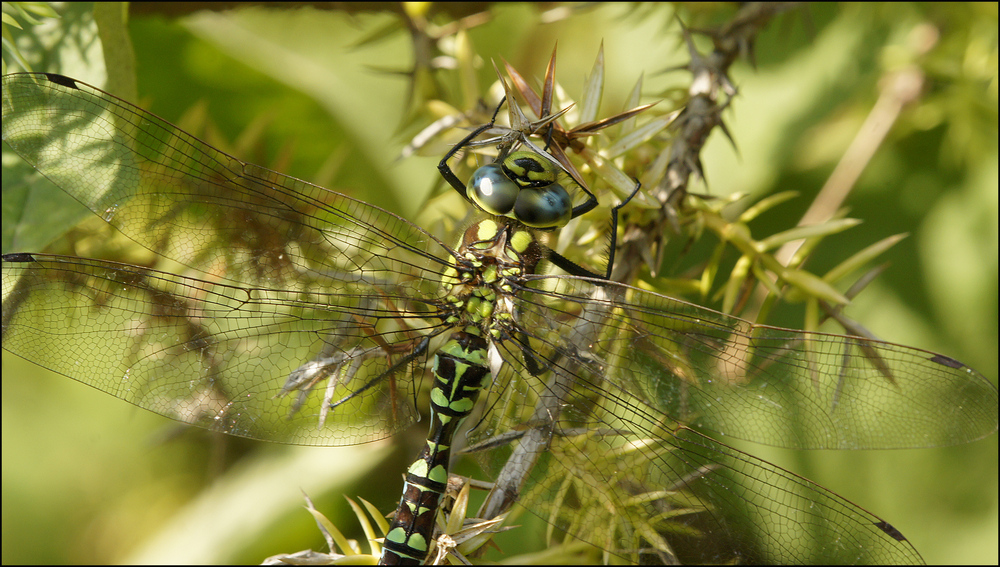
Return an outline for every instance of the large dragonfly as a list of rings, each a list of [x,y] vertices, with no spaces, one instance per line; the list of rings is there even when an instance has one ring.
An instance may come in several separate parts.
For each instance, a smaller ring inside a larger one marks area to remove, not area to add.
[[[803,332],[763,326],[645,290],[585,274],[545,273],[543,264],[562,266],[519,220],[498,216],[472,226],[455,248],[387,210],[231,157],[148,112],[82,82],[58,75],[20,74],[3,77],[3,139],[25,160],[124,235],[154,253],[171,268],[20,251],[3,255],[3,349],[161,415],[231,435],[305,445],[346,445],[381,439],[411,424],[426,406],[431,408],[431,438],[407,475],[406,487],[382,556],[384,562],[417,562],[426,558],[453,443],[476,455],[495,484],[486,516],[502,513],[517,501],[567,535],[587,541],[619,559],[634,562],[919,562],[921,557],[894,526],[816,484],[706,436],[726,436],[787,447],[841,449],[919,447],[964,443],[997,430],[997,389],[977,372],[944,355],[864,338]],[[484,175],[510,177],[507,159],[545,160],[515,151]],[[456,422],[471,414],[468,433],[457,433]]]

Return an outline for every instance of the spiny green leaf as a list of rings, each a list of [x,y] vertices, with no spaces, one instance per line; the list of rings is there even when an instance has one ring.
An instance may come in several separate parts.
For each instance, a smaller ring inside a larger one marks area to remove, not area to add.
[[[644,73],[641,72],[632,90],[626,100],[625,108],[636,108],[640,103],[644,78]],[[633,119],[628,119],[623,121],[619,133],[620,136],[624,136],[631,132],[636,126],[636,121]]]
[[[823,299],[836,304],[846,304],[851,301],[847,298],[828,283],[814,274],[801,270],[787,268],[780,272],[780,278],[789,284],[800,288],[808,293],[808,295],[816,298]]]
[[[747,275],[752,267],[753,262],[751,256],[747,255],[743,255],[737,261],[731,271],[724,290],[723,307],[724,312],[731,312]]]
[[[374,531],[367,515],[357,503],[351,499],[345,496],[353,510],[371,546],[373,555],[381,553],[375,540],[379,537]],[[376,515],[375,518],[381,518],[381,515]],[[388,528],[386,527],[386,532]]]
[[[604,86],[605,68],[603,45],[603,41],[590,74],[585,80],[579,121],[582,123],[590,122],[595,120],[598,114],[602,98]]]
[[[881,240],[868,246],[850,257],[839,264],[824,275],[823,279],[830,283],[834,283],[854,271],[861,268],[903,239],[907,237],[907,234],[896,234]]]
[[[680,111],[675,111],[666,115],[658,117],[635,129],[627,135],[622,136],[608,149],[606,153],[608,157],[613,158],[620,156],[647,142],[672,124],[680,114]]]
[[[820,224],[795,228],[780,232],[759,241],[760,249],[762,251],[772,250],[790,241],[828,236],[856,226],[862,222],[857,219],[837,219]]]
[[[748,223],[756,218],[761,214],[771,209],[780,204],[790,200],[798,196],[799,192],[793,190],[780,192],[769,196],[762,199],[750,207],[740,215],[739,219],[741,222]]]
[[[311,506],[307,506],[307,510],[314,518],[316,522],[322,526],[331,537],[336,545],[336,547],[342,554],[347,556],[356,555],[357,551],[351,546],[349,541],[331,521],[324,515]]]

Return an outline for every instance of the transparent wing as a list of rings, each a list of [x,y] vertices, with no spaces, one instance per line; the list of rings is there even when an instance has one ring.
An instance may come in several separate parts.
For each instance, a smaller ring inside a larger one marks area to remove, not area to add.
[[[966,442],[986,436],[997,429],[997,389],[983,377],[952,359],[908,347],[857,338],[756,326],[736,318],[636,288],[583,278],[543,277],[515,295],[517,330],[495,345],[503,361],[494,385],[479,403],[488,411],[471,432],[468,451],[477,454],[497,480],[482,516],[489,517],[518,500],[548,522],[575,536],[632,561],[827,563],[914,563],[921,559],[907,540],[888,523],[806,479],[708,438],[687,425],[747,440],[788,447],[859,448],[918,447]]]
[[[755,324],[679,300],[629,286],[575,277],[542,277],[535,282],[532,293],[520,293],[519,312],[530,345],[555,366],[562,360],[586,361],[591,372],[583,377],[598,397],[632,396],[671,421],[711,430],[717,434],[776,446],[804,449],[893,449],[953,445],[981,439],[997,431],[997,388],[978,372],[948,357],[923,350],[865,338],[789,330]]]
[[[88,85],[57,75],[22,74],[3,77],[3,140],[48,178],[131,239],[172,262],[168,271],[98,260],[18,254],[3,257],[3,347],[13,353],[160,414],[239,435],[275,441],[315,444],[347,444],[384,437],[414,419],[412,366],[423,363],[427,335],[438,333],[435,302],[450,251],[426,232],[391,213],[340,194],[235,159],[143,110]]]

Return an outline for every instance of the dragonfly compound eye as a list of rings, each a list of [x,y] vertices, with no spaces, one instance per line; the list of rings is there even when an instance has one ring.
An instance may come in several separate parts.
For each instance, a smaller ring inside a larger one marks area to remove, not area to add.
[[[469,198],[480,208],[490,214],[501,216],[508,216],[513,209],[518,198],[519,189],[516,183],[506,176],[500,166],[496,164],[488,164],[476,170],[467,185],[466,191]]]
[[[570,196],[565,188],[556,182],[543,187],[529,187],[521,189],[514,207],[514,217],[527,226],[537,228],[545,228],[562,226],[569,222],[572,216],[572,204]]]

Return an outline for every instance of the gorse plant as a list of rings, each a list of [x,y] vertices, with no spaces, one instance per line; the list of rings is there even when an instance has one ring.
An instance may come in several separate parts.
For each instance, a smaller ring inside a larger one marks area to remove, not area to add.
[[[851,51],[861,69],[876,69],[883,82],[865,123],[849,147],[843,134],[862,122],[867,101],[844,105],[831,120],[809,120],[837,90],[770,91],[785,107],[751,132],[763,89],[743,63],[760,63],[764,76],[776,67],[775,25],[801,33],[813,24],[801,8],[752,4],[736,9],[647,6],[599,9],[503,7],[468,13],[465,7],[408,4],[389,14],[356,14],[358,30],[335,24],[323,33],[352,38],[349,56],[311,44],[303,56],[274,42],[221,39],[218,44],[252,62],[252,71],[221,65],[218,55],[196,58],[211,87],[178,90],[169,80],[145,91],[184,108],[191,91],[241,93],[220,106],[194,106],[177,130],[106,94],[56,80],[36,91],[5,81],[4,137],[17,152],[125,234],[112,237],[105,223],[43,222],[59,229],[9,247],[11,219],[5,221],[5,283],[5,348],[159,413],[247,437],[318,444],[345,443],[382,437],[441,400],[451,378],[438,352],[492,374],[455,448],[478,458],[486,470],[459,469],[493,491],[469,497],[458,476],[447,485],[428,560],[475,556],[496,545],[511,557],[528,537],[544,533],[545,561],[901,560],[919,558],[894,526],[799,477],[724,444],[736,438],[790,447],[871,448],[954,444],[986,435],[996,421],[995,388],[951,358],[870,340],[813,334],[819,330],[867,338],[864,287],[893,278],[877,260],[913,226],[900,220],[932,183],[900,182],[912,191],[879,220],[885,231],[860,232],[843,203],[864,202],[870,175],[883,184],[901,169],[881,159],[896,137],[944,123],[952,167],[990,162],[974,124],[996,122],[995,85],[968,115],[948,114],[939,46],[967,45],[959,88],[981,87],[982,29],[972,26],[963,40],[931,34],[942,14],[906,6],[890,34],[872,39],[819,7],[816,40],[794,42],[787,60],[812,55],[849,76],[841,55],[824,50],[827,33],[861,42]],[[517,216],[485,223],[461,188],[490,163],[496,183],[566,189],[574,212],[528,236]],[[19,131],[33,120],[23,105],[51,108],[54,121],[71,117],[76,90],[102,110],[122,109],[121,123],[103,122],[108,132],[135,127],[137,147],[76,132]],[[24,335],[36,325],[6,320],[48,314],[33,296],[59,280],[95,302],[53,348]],[[88,193],[92,178],[34,155],[83,159],[102,172],[101,148],[126,172],[133,157],[145,173],[176,163],[162,186],[144,176],[112,185],[124,198],[107,202]],[[301,127],[303,142],[273,146],[271,130],[288,127],[292,95],[270,95],[256,75],[263,70],[311,93],[335,119],[332,129],[314,119]],[[312,17],[285,19],[285,11],[190,16],[188,28],[203,36],[241,38],[254,18],[304,41]],[[112,339],[84,351],[125,354],[134,388],[111,387],[119,370],[58,355],[94,336],[81,321],[104,317]],[[168,334],[187,347],[178,358],[220,377],[204,388],[169,362],[148,374]],[[55,238],[48,251],[89,260],[51,279],[32,278],[29,257]],[[109,39],[126,27],[106,13],[98,17],[114,85],[134,67],[110,62],[127,51]],[[309,178],[347,198],[219,156],[215,148]],[[365,507],[364,537],[377,540],[393,528],[381,518],[390,497]],[[802,221],[787,214],[824,182],[808,168],[841,161]],[[368,497],[370,486],[398,488],[399,466],[379,466],[363,487],[336,490]],[[637,36],[656,19],[670,49],[640,46],[614,31],[617,25]],[[351,522],[321,520],[341,554],[380,555],[337,534]],[[253,323],[240,315],[265,297],[287,320]],[[161,29],[133,14],[140,62]],[[442,345],[452,329],[486,339],[484,350]],[[176,395],[170,406],[135,393],[167,386],[171,397],[184,383],[198,396]],[[930,398],[941,412],[911,427],[897,427]],[[81,75],[22,50],[21,62],[81,79]],[[6,182],[20,178],[5,160],[5,209],[23,210]],[[236,167],[184,162],[188,147]],[[404,73],[389,90],[367,82],[385,70]],[[162,198],[167,214],[134,224]],[[934,343],[886,332],[876,337],[930,346]],[[182,130],[193,131],[210,144],[188,146]],[[780,192],[739,194],[764,185],[766,176]],[[978,267],[995,273],[995,246]],[[406,212],[399,218],[351,198]],[[800,518],[811,509],[823,510],[813,524]],[[116,335],[115,317],[135,322]],[[458,393],[448,404],[464,406],[473,399]],[[744,163],[719,169],[718,163],[742,157]],[[305,547],[288,542],[265,553]],[[974,402],[960,381],[975,383]],[[159,152],[151,138],[178,150]],[[777,83],[797,86],[794,72]],[[951,344],[936,349],[966,357]],[[114,297],[133,302],[123,312]],[[770,322],[805,331],[767,328]],[[395,127],[397,144],[383,142]],[[413,55],[401,69],[399,52]]]

